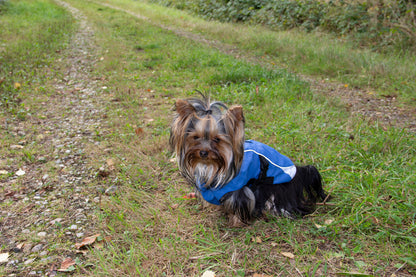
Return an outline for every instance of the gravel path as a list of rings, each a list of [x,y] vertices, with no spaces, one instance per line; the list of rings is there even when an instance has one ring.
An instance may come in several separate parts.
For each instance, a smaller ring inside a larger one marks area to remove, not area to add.
[[[35,151],[31,165],[20,168],[9,167],[8,171],[17,173],[0,184],[6,190],[0,201],[8,201],[10,209],[1,212],[0,230],[1,234],[0,243],[9,249],[10,257],[5,268],[9,276],[55,276],[65,257],[75,259],[78,254],[74,245],[86,236],[95,234],[95,225],[97,221],[94,217],[100,198],[96,180],[99,173],[90,163],[89,152],[99,151],[100,144],[97,140],[103,118],[103,105],[99,105],[101,88],[99,80],[94,80],[91,74],[94,63],[98,62],[97,47],[92,43],[94,34],[81,12],[62,1],[55,1],[71,12],[80,24],[79,30],[72,39],[68,48],[62,51],[61,58],[51,72],[63,72],[62,79],[50,74],[55,91],[49,92],[49,97],[41,101],[36,109],[32,108],[30,117],[24,121],[10,123],[5,127],[7,134],[16,138],[15,151]]]

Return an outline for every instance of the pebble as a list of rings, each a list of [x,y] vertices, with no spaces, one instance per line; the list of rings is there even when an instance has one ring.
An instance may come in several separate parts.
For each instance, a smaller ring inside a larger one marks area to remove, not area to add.
[[[46,251],[43,251],[38,255],[42,256],[46,256],[48,253],[48,251],[44,250]]]
[[[78,226],[74,224],[75,225],[72,225],[70,226],[70,230],[77,230],[78,228]]]
[[[118,186],[115,185],[111,186],[105,190],[105,194],[108,195],[114,194],[116,192],[117,188],[117,187]]]
[[[45,232],[40,232],[36,235],[40,237],[44,237],[48,234]]]
[[[35,262],[35,258],[31,258],[33,259],[29,259],[24,262],[25,265],[31,264],[34,260]]]
[[[32,253],[36,252],[40,252],[38,251],[42,250],[43,246],[43,244],[39,244],[35,246],[34,246],[31,251]]]

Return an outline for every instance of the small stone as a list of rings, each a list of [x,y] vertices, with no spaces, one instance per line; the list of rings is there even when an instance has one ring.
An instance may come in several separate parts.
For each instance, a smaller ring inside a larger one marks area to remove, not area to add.
[[[38,162],[42,163],[46,163],[47,161],[48,160],[44,157],[39,157],[38,160]]]
[[[40,252],[40,254],[38,255],[42,256],[46,256],[48,253],[49,252],[45,250],[45,251]]]
[[[31,264],[34,260],[35,262],[35,258],[31,258],[33,259],[29,259],[24,262],[25,265]]]
[[[15,173],[17,176],[21,176],[25,175],[26,172],[24,170],[20,169]]]
[[[70,226],[70,230],[77,230],[78,228],[78,226],[74,224],[75,225],[72,225]]]
[[[45,232],[40,232],[36,235],[40,237],[44,237],[48,234]]]
[[[80,238],[83,237],[84,237],[84,233],[80,232],[82,233],[76,233],[76,237]]]
[[[115,185],[113,185],[111,186],[105,190],[105,194],[108,195],[114,194],[116,192],[117,188],[117,186]]]
[[[31,251],[33,252],[31,253],[38,252],[41,250],[42,250],[43,246],[42,244],[37,244],[39,245],[34,246]]]
[[[60,223],[62,220],[62,218],[57,218],[51,221],[50,222],[51,225],[53,225],[57,223]]]
[[[22,233],[26,234],[30,233],[30,230],[28,229],[24,229],[23,228]]]

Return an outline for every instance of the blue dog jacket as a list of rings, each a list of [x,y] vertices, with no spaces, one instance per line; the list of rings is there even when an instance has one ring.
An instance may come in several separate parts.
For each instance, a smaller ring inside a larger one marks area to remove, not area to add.
[[[296,167],[290,159],[271,147],[259,142],[251,140],[247,140],[244,144],[244,153],[242,165],[239,173],[231,181],[220,188],[206,188],[203,183],[197,186],[204,199],[211,204],[219,205],[221,204],[220,200],[226,193],[238,190],[250,183],[251,180],[258,179],[261,174],[261,159],[266,160],[268,164],[266,176],[261,176],[272,180],[273,184],[279,184],[288,182],[292,180],[296,173]]]

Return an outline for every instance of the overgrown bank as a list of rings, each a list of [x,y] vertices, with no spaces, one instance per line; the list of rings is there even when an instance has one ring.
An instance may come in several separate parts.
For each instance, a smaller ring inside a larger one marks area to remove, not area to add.
[[[211,1],[197,0],[150,0],[153,2],[168,6],[191,11],[207,19],[213,19],[225,22],[237,22],[261,24],[277,29],[301,28],[306,31],[321,30],[329,32],[339,36],[347,36],[354,39],[358,44],[367,46],[375,50],[384,51],[394,50],[399,52],[409,50],[416,51],[416,22],[415,15],[416,3],[411,0],[403,0],[395,1],[391,0],[359,1],[343,0],[337,1],[301,0],[281,0],[277,1],[259,0],[215,0]]]

